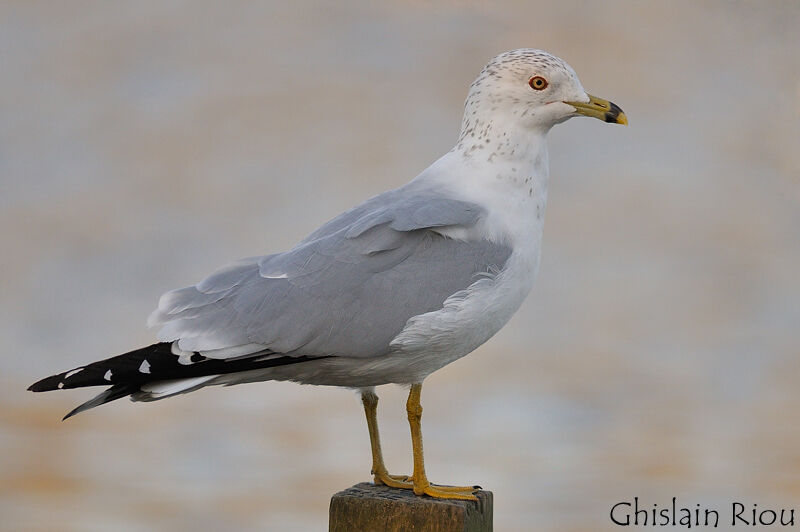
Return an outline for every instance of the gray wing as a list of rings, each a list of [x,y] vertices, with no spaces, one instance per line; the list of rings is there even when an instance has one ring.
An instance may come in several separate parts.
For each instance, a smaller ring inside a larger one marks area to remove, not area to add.
[[[434,228],[475,225],[485,211],[478,205],[442,197],[405,196],[395,191],[377,197],[329,222],[293,249],[280,254],[244,259],[219,270],[197,285],[164,294],[148,323],[160,326],[160,341],[177,341],[181,350],[200,351],[207,356],[223,358],[264,350],[310,356],[337,355],[356,357],[379,356],[389,351],[389,343],[413,316],[440,309],[445,299],[468,286],[487,273],[495,273],[503,267],[511,251],[508,246],[487,241],[462,241],[441,236]]]

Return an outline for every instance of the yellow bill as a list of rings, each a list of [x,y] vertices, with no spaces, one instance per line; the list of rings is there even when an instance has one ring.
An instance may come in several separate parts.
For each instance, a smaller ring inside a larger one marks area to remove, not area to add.
[[[628,124],[627,118],[621,108],[615,104],[606,100],[591,95],[589,95],[590,102],[577,102],[569,101],[564,103],[573,106],[578,114],[599,119],[609,123],[615,123],[624,125]]]

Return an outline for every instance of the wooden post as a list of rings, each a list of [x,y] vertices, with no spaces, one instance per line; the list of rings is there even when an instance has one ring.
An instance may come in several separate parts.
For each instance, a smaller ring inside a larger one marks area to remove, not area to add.
[[[488,491],[477,491],[478,501],[445,500],[416,495],[410,490],[389,488],[365,482],[335,494],[331,499],[329,515],[329,532],[352,532],[375,531],[398,532],[415,531],[438,532],[492,532],[493,508],[493,494]]]

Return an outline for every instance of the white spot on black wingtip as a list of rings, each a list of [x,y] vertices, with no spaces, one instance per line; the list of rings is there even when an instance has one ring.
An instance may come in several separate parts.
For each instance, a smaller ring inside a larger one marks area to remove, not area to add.
[[[68,379],[73,376],[82,371],[86,368],[82,367],[70,371],[65,374],[64,379]]]
[[[62,382],[59,382],[57,386],[58,389],[63,389],[64,385],[64,384],[63,380]]]
[[[143,360],[143,361],[139,368],[139,372],[142,373],[146,374],[150,374],[150,365],[148,361],[147,360]]]
[[[103,379],[110,382],[111,380],[112,375],[112,371],[110,370],[108,370],[104,375]]]
[[[196,352],[183,350],[178,347],[178,341],[172,343],[171,348],[171,354],[178,356],[178,363],[182,365],[191,365],[199,360],[195,360],[196,356],[200,356]]]

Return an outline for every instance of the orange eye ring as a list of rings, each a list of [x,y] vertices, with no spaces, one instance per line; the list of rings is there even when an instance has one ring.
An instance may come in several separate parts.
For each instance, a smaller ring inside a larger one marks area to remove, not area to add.
[[[549,85],[546,79],[540,76],[534,76],[530,78],[528,83],[531,88],[538,91],[544,90]]]

